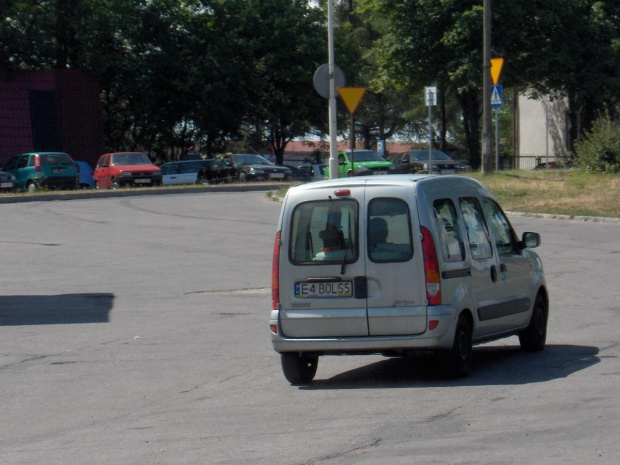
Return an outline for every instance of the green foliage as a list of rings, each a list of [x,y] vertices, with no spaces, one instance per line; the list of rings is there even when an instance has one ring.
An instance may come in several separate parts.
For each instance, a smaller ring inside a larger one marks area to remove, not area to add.
[[[270,146],[279,156],[290,139],[310,133],[324,134],[327,121],[326,102],[312,89],[312,76],[317,67],[327,61],[326,0],[18,0],[0,0],[0,69],[86,69],[99,77],[108,147],[112,149],[143,149],[162,159],[199,141],[208,155],[221,150],[232,140],[248,139],[258,151]],[[440,102],[436,112],[439,140],[468,149],[474,167],[480,155],[480,125],[482,94],[482,2],[478,0],[336,0],[335,43],[337,64],[345,71],[348,85],[364,85],[369,89],[356,116],[357,134],[366,144],[398,134],[410,134],[415,140],[424,140],[426,108],[420,94],[426,85],[438,85]],[[558,92],[570,99],[572,140],[582,131],[590,129],[601,108],[608,108],[612,120],[619,112],[620,79],[620,3],[616,0],[518,0],[492,3],[493,55],[506,58],[501,80],[505,91],[529,89],[539,93]],[[340,130],[348,133],[346,113],[340,104]]]
[[[575,153],[579,167],[588,172],[620,173],[620,124],[612,122],[608,115],[600,118],[596,121],[592,130],[587,132],[583,140],[575,143]]]

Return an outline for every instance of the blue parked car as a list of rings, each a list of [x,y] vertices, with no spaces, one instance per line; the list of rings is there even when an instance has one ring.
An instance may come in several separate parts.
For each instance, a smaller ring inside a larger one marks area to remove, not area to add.
[[[74,161],[78,173],[79,181],[79,189],[94,189],[95,185],[93,175],[93,169],[87,162],[83,161]]]

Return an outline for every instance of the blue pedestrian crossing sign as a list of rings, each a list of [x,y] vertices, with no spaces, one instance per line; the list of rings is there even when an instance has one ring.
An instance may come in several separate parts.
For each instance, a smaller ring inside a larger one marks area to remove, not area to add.
[[[492,86],[491,87],[491,108],[498,108],[502,106],[502,86],[500,85],[494,85]]]

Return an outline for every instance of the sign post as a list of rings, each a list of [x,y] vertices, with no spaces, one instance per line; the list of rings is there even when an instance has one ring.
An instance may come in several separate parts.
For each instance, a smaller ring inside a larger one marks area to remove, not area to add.
[[[491,106],[495,114],[495,163],[496,171],[500,170],[499,169],[499,108],[503,105],[502,94],[502,85],[492,85],[491,88]]]
[[[499,109],[502,105],[502,86],[497,85],[501,72],[502,67],[504,62],[504,58],[491,58],[491,67],[490,71],[493,84],[491,87],[491,108],[494,109],[495,115],[495,168],[496,172],[499,171],[499,116],[498,118]]]
[[[428,124],[429,130],[429,152],[428,173],[432,175],[432,106],[437,105],[437,86],[426,86],[425,89],[425,96],[426,104],[429,108]]]
[[[355,145],[355,137],[354,114],[366,90],[366,87],[339,87],[338,91],[350,114],[350,139],[352,171],[352,175],[355,176],[355,157],[354,153]],[[332,172],[330,166],[330,180],[332,177]]]

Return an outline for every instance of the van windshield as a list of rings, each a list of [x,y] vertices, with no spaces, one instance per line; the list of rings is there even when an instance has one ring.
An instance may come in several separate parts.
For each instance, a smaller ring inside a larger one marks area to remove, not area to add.
[[[358,256],[358,205],[355,200],[347,199],[316,201],[299,204],[293,212],[291,222],[291,237],[289,251],[290,262],[298,264],[354,263]]]

